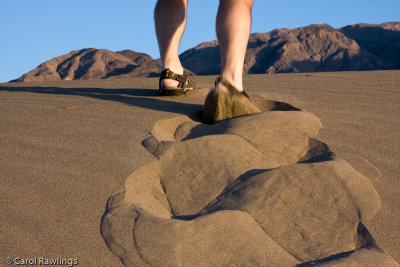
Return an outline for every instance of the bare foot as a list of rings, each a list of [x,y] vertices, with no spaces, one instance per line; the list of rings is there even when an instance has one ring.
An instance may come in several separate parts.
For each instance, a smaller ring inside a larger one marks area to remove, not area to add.
[[[165,88],[166,87],[178,87],[179,83],[178,81],[170,79],[164,79],[162,80],[161,81],[161,87]]]

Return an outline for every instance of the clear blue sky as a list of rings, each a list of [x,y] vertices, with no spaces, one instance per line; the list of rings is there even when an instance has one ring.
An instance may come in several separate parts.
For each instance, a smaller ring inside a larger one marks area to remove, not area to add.
[[[114,51],[128,49],[149,54],[154,58],[159,57],[154,29],[153,10],[156,0],[70,0],[66,1],[56,0],[0,0],[0,82],[5,82],[17,78],[47,60],[67,53],[74,50],[91,47],[108,49]],[[267,32],[277,28],[294,28],[314,24],[326,23],[336,28],[355,23],[381,23],[391,21],[400,21],[400,0],[289,0],[283,1],[255,0],[253,11],[253,19],[252,32]],[[189,7],[187,28],[181,44],[181,52],[202,42],[216,39],[215,30],[215,17],[217,10],[218,0],[189,0]]]

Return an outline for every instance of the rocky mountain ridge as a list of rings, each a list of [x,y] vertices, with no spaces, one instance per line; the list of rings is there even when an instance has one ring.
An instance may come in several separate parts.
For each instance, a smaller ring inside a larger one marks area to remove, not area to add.
[[[277,29],[267,33],[254,33],[250,35],[244,66],[244,73],[252,74],[306,72],[347,71],[400,69],[400,22],[390,22],[381,24],[355,24],[336,29],[326,24],[316,24],[294,29]],[[104,49],[86,48],[49,60],[41,64],[36,68],[12,82],[34,81],[97,79],[144,77],[157,77],[160,71],[160,61],[144,53],[140,53],[130,50],[115,52]],[[220,54],[217,41],[202,43],[186,51],[180,55],[181,61],[187,72],[192,75],[217,75],[220,71]]]

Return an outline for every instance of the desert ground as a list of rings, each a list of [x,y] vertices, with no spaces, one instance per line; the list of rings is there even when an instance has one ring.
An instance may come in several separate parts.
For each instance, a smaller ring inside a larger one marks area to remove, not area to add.
[[[400,261],[400,163],[400,71],[370,71],[366,72],[345,72],[251,75],[244,76],[244,87],[251,97],[265,108],[263,113],[238,118],[211,126],[201,123],[200,115],[207,88],[212,88],[215,76],[193,77],[202,89],[182,97],[161,97],[157,95],[158,78],[6,83],[0,84],[0,166],[1,192],[0,255],[4,258],[74,258],[83,266],[140,266],[142,261],[149,266],[186,266],[190,263],[226,265],[236,254],[250,266],[308,266],[373,266],[377,262],[385,262],[388,267]],[[278,203],[288,191],[291,203],[287,203],[298,217],[293,218],[286,214],[269,219],[281,211],[278,205],[263,212],[263,203]],[[200,184],[186,184],[193,170],[205,170]],[[325,218],[324,196],[334,199],[334,214]],[[284,188],[270,189],[268,182],[281,177],[289,177]],[[301,228],[299,240],[290,234],[294,224]],[[283,110],[267,111],[270,106],[281,102]],[[266,199],[278,190],[283,190],[277,199]],[[292,184],[308,189],[307,193],[293,189]],[[134,228],[138,237],[133,239],[126,236]],[[222,254],[226,257],[213,261],[213,253]],[[311,140],[319,140],[315,150],[310,149]],[[321,181],[333,171],[337,171],[334,178]],[[245,248],[258,253],[241,255]],[[174,172],[186,173],[174,181]],[[320,229],[313,224],[314,214],[319,221]],[[204,144],[212,144],[217,150],[211,150]],[[311,171],[315,181],[306,179]],[[362,265],[364,255],[370,265]],[[193,249],[196,244],[202,246],[202,250]],[[287,149],[279,151],[281,142]],[[224,164],[230,169],[218,168]],[[210,255],[203,263],[204,255]]]

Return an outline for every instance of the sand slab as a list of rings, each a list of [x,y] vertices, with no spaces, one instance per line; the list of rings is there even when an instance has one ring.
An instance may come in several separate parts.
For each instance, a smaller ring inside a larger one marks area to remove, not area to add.
[[[308,110],[321,119],[323,126],[318,136],[320,140],[328,144],[331,149],[340,157],[344,159],[358,171],[368,177],[380,195],[382,202],[382,209],[367,226],[380,246],[398,261],[400,261],[400,214],[399,208],[400,180],[400,165],[398,159],[400,158],[399,139],[400,120],[398,116],[400,112],[400,71],[375,71],[369,72],[308,73],[304,74],[259,76],[244,78],[249,87],[256,89],[257,94],[264,95],[291,103],[291,104]]]
[[[102,225],[103,236],[112,251],[128,266],[144,265],[155,266],[294,266],[301,263],[320,261],[330,261],[338,255],[363,248],[377,250],[389,263],[393,259],[383,255],[361,220],[370,220],[380,208],[380,199],[369,180],[342,160],[336,159],[330,151],[322,151],[330,157],[314,157],[320,150],[311,147],[321,125],[317,118],[306,112],[298,111],[271,111],[233,119],[212,125],[206,125],[188,120],[186,116],[158,121],[152,131],[153,141],[144,143],[145,147],[157,157],[155,161],[137,170],[126,180],[125,191],[111,197]],[[179,136],[178,140],[172,141],[158,140],[172,136]],[[163,142],[169,142],[161,151],[157,150]],[[130,221],[129,227],[121,227],[122,222]],[[299,142],[298,136],[306,137],[306,142]],[[243,125],[247,126],[248,131],[244,131]],[[257,138],[261,132],[264,138]],[[170,127],[160,127],[169,123]],[[298,158],[293,161],[293,153]],[[181,121],[181,125],[172,123]],[[355,262],[352,258],[346,261]]]

